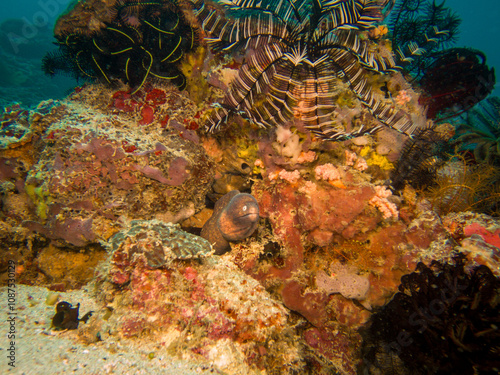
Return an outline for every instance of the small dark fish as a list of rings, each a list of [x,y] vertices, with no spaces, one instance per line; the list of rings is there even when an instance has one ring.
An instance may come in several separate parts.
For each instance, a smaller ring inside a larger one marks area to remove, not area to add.
[[[80,303],[77,304],[75,308],[71,306],[73,305],[65,301],[60,301],[56,306],[56,313],[52,319],[52,327],[57,330],[66,330],[64,329],[72,330],[77,329],[80,321],[86,323],[93,313],[93,311],[86,313],[83,317],[79,319],[79,311]]]

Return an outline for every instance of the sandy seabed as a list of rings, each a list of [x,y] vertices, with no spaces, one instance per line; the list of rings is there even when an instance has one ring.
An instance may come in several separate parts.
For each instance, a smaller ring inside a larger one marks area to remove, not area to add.
[[[186,375],[214,373],[214,369],[198,363],[189,362],[174,358],[165,353],[157,353],[153,359],[148,358],[151,352],[156,352],[155,343],[145,344],[141,342],[134,345],[133,341],[127,342],[108,340],[89,345],[79,342],[77,331],[51,331],[51,322],[55,312],[55,306],[46,304],[47,297],[51,292],[46,288],[16,284],[15,315],[15,368],[9,365],[10,340],[8,336],[11,325],[7,320],[9,316],[7,287],[0,287],[0,294],[2,301],[0,308],[0,374],[38,375],[53,374],[163,374],[167,375],[182,374]],[[60,294],[60,299],[75,304],[80,303],[80,316],[91,310],[96,310],[97,306],[85,289]]]

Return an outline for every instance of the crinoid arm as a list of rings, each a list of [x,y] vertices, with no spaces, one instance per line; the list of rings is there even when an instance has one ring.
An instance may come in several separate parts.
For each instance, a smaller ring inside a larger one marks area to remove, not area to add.
[[[427,127],[417,131],[412,138],[406,141],[394,169],[391,174],[392,187],[398,190],[403,189],[407,183],[415,189],[424,190],[434,185],[436,181],[437,171],[440,168],[449,160],[450,156],[453,152],[453,148],[442,134],[438,133],[434,127]]]
[[[245,112],[252,121],[261,126],[274,126],[283,125],[294,118],[303,122],[307,128],[323,139],[340,140],[375,132],[381,127],[375,123],[357,125],[353,128],[339,128],[335,114],[340,83],[347,84],[352,92],[382,124],[410,135],[417,129],[408,115],[393,108],[392,103],[380,98],[373,92],[367,79],[368,70],[384,75],[398,69],[391,53],[378,53],[372,42],[359,37],[360,30],[371,28],[384,17],[383,9],[389,2],[353,0],[287,0],[227,0],[216,3],[195,0],[194,5],[195,13],[202,27],[208,34],[207,41],[215,52],[245,51],[245,59],[224,100],[224,105],[215,110],[207,124],[208,131],[220,130],[232,112]]]
[[[99,80],[107,84],[112,84],[120,80],[129,85],[132,94],[138,92],[149,78],[169,82],[183,90],[186,84],[186,80],[179,67],[182,59],[186,54],[196,48],[198,43],[197,31],[190,18],[186,14],[181,3],[174,0],[118,0],[109,12],[109,16],[98,29],[66,26],[70,31],[56,35],[60,49],[59,54],[48,55],[44,60],[44,69],[49,75],[61,71],[74,73],[75,77],[90,80]],[[61,18],[72,18],[71,10],[68,15]],[[66,19],[64,23],[72,24]]]

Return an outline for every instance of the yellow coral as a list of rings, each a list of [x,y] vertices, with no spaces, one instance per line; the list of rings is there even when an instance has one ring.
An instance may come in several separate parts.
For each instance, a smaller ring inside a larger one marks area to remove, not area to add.
[[[207,81],[201,77],[205,58],[207,52],[205,47],[199,47],[193,52],[186,55],[181,64],[180,68],[186,79],[187,90],[191,98],[199,103],[210,96],[210,87]]]
[[[36,207],[36,212],[39,218],[43,220],[47,220],[48,206],[49,202],[50,204],[51,199],[48,192],[41,187],[36,187],[33,185],[27,184],[25,186],[25,190],[28,195],[35,205]]]
[[[255,164],[256,159],[257,161],[258,155],[258,145],[255,143],[247,142],[242,140],[237,144],[238,149],[237,151],[238,157],[246,161],[249,165],[253,165],[253,174],[257,174],[261,173],[261,168]]]
[[[368,145],[361,150],[360,155],[362,157],[366,159],[367,164],[371,166],[374,165],[379,166],[381,169],[386,170],[390,170],[394,168],[394,164],[390,162],[387,157],[379,154],[375,151],[373,151]]]

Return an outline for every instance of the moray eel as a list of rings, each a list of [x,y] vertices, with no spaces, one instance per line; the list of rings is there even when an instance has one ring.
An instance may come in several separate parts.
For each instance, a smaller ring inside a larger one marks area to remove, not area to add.
[[[252,195],[233,190],[222,197],[216,202],[212,216],[204,225],[200,235],[211,243],[217,256],[223,254],[230,250],[229,242],[234,242],[239,241],[248,237],[254,232],[258,225],[259,219],[259,207],[257,201]]]

